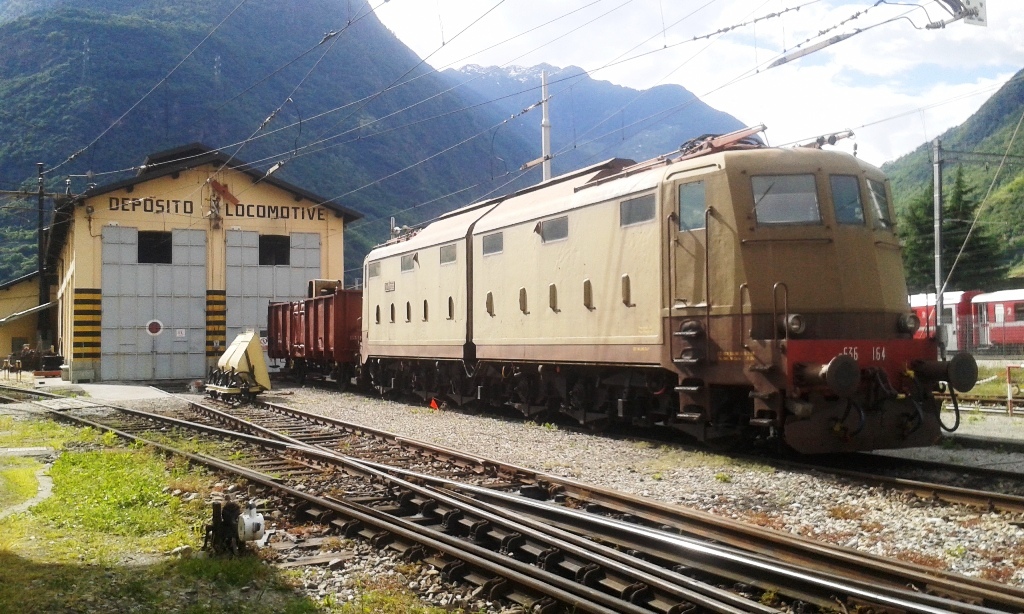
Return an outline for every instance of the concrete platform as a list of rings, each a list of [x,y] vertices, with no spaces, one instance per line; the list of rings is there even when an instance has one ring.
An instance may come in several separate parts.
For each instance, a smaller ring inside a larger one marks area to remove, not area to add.
[[[124,383],[83,383],[75,384],[56,378],[37,378],[35,390],[52,392],[62,394],[79,394],[91,401],[100,402],[106,401],[115,402],[132,400],[165,398],[165,394],[144,384]]]

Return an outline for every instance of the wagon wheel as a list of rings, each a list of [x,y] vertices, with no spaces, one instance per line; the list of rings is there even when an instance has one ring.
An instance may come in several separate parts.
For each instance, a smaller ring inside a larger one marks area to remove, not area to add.
[[[335,381],[336,387],[339,392],[345,392],[349,387],[351,376],[351,368],[347,365],[337,365],[333,376]]]

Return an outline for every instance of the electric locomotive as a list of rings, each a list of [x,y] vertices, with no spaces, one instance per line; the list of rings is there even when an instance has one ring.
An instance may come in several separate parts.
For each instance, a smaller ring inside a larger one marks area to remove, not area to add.
[[[380,391],[399,390],[458,404],[474,402],[513,406],[529,416],[558,411],[595,428],[617,421],[673,428],[710,443],[733,445],[757,439],[780,441],[802,454],[930,445],[941,435],[940,403],[933,394],[946,386],[961,393],[974,387],[978,366],[968,353],[941,360],[935,338],[913,338],[920,323],[909,307],[888,182],[880,170],[848,154],[811,147],[770,148],[754,138],[763,125],[728,135],[698,139],[673,154],[643,163],[614,159],[548,180],[518,192],[459,209],[373,249],[365,259],[360,376]]]

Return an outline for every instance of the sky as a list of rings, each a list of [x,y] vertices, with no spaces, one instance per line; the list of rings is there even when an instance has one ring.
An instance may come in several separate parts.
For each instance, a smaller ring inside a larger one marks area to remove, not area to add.
[[[987,27],[958,21],[930,30],[924,26],[952,18],[940,0],[913,0],[900,4],[822,0],[501,0],[370,0],[379,19],[416,53],[436,69],[474,64],[485,66],[579,65],[593,78],[643,90],[661,84],[680,84],[715,108],[730,113],[746,125],[766,124],[766,137],[773,146],[807,141],[824,134],[853,130],[854,137],[839,141],[836,148],[856,153],[876,166],[899,157],[964,121],[1024,65],[1024,3],[1020,0],[963,0],[986,8]],[[770,68],[773,61],[838,35],[854,35],[804,56]],[[551,86],[551,105],[559,104],[558,87]]]

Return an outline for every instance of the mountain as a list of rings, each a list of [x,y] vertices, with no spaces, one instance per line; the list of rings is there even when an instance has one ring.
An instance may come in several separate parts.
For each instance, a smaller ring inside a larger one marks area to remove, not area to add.
[[[540,109],[502,126],[517,101],[539,98],[528,91],[492,104],[482,81],[436,73],[379,22],[366,0],[51,0],[0,0],[0,191],[36,188],[36,162],[45,162],[47,191],[83,191],[88,183],[108,183],[127,178],[147,154],[196,142],[225,151],[261,169],[283,162],[277,176],[366,214],[345,233],[348,268],[357,268],[368,248],[387,238],[389,216],[404,225],[417,223],[497,191],[506,191],[539,181],[540,169],[518,174],[520,165],[539,156]],[[674,149],[692,135],[735,128],[740,124],[698,103],[683,88],[657,87],[628,104],[639,92],[591,79],[577,69],[567,69],[571,79],[553,87],[572,87],[555,98],[556,147],[577,143],[578,150],[556,160],[556,169],[566,171],[594,158],[627,157],[642,159]],[[30,266],[20,254],[34,254],[34,200],[0,202],[0,280],[15,277]],[[605,117],[617,123],[612,135],[590,144],[583,132]],[[680,104],[696,117],[685,124],[682,113],[666,113],[663,123],[632,122]],[[500,82],[502,95],[517,88],[511,75]],[[566,136],[561,127],[576,126],[577,139]],[[523,80],[541,68],[521,70]]]
[[[982,206],[978,226],[993,234],[1005,248],[1005,264],[1011,267],[1009,284],[1019,286],[1024,275],[1024,217],[1020,214],[1024,206],[1024,131],[1020,122],[1024,114],[1024,69],[1015,75],[962,124],[950,129],[938,137],[943,150],[943,186],[949,188],[958,167],[962,167],[965,180],[981,200],[991,191]],[[881,167],[889,175],[893,187],[894,203],[898,213],[905,214],[912,200],[931,188],[933,170],[931,155],[932,143],[925,143],[910,153]]]
[[[614,156],[643,160],[676,150],[686,140],[709,133],[722,134],[746,126],[729,114],[715,110],[680,85],[661,85],[642,91],[591,78],[583,69],[573,66],[563,68],[542,64],[534,67],[505,67],[469,65],[459,69],[447,69],[443,73],[475,95],[476,102],[498,109],[504,117],[513,116],[541,100],[541,72],[547,70],[550,118],[552,125],[553,174],[558,174]],[[513,120],[509,125],[533,143],[541,143],[540,113],[530,113]]]

